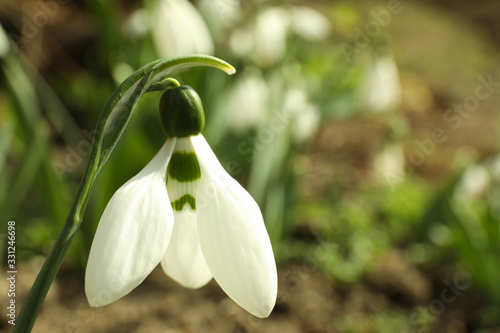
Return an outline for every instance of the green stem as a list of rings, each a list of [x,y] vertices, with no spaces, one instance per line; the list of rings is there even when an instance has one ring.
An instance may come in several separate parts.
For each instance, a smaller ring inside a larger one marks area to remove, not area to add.
[[[24,333],[31,332],[44,300],[53,281],[59,269],[82,222],[83,213],[87,204],[91,190],[97,177],[97,165],[99,149],[99,145],[93,145],[93,149],[84,175],[71,210],[62,229],[53,246],[32,287],[18,316],[16,325],[14,326],[13,333]],[[94,141],[99,140],[99,135],[95,135]]]
[[[172,88],[179,87],[180,83],[176,80],[172,78],[168,78],[166,79],[158,82],[152,85],[148,88],[147,92],[156,91],[161,91]]]

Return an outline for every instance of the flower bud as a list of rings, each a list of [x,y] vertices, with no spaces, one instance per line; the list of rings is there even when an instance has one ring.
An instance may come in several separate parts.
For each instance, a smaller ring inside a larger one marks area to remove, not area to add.
[[[198,135],[204,128],[205,121],[202,103],[198,95],[194,89],[188,86],[183,85],[178,87],[166,90],[161,97],[159,106],[162,125],[168,137],[185,137]]]

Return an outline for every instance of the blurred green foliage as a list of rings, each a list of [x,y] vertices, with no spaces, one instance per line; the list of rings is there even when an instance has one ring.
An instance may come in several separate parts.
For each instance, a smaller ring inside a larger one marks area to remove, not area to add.
[[[372,269],[376,258],[393,248],[408,247],[408,257],[412,256],[410,250],[415,232],[420,229],[419,218],[426,209],[429,199],[431,188],[419,179],[410,178],[403,183],[393,187],[379,187],[369,186],[362,188],[349,195],[345,195],[343,190],[339,189],[336,194],[319,201],[302,200],[293,210],[294,222],[300,224],[306,221],[314,237],[304,240],[300,238],[287,241],[280,254],[289,259],[311,258],[317,262],[318,267],[338,280],[347,283],[354,283],[360,281],[366,273]],[[417,262],[419,258],[411,258]]]

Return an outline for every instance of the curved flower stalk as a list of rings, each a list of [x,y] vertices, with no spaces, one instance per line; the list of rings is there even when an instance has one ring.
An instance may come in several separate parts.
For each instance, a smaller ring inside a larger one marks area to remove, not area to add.
[[[168,74],[181,69],[198,66],[210,66],[224,71],[228,74],[233,74],[235,71],[233,67],[227,63],[214,57],[202,55],[188,55],[179,57],[163,59],[152,62],[139,69],[132,74],[117,88],[102,109],[94,135],[88,163],[70,212],[63,227],[33,285],[18,316],[13,333],[29,333],[32,329],[46,295],[83,220],[83,215],[92,190],[98,175],[122,134],[141,96],[146,92],[165,89],[175,84],[174,80],[168,78]]]
[[[250,313],[261,318],[269,316],[275,303],[277,294],[277,272],[271,245],[259,207],[247,191],[225,171],[201,133],[204,126],[204,117],[201,102],[193,89],[186,85],[166,90],[159,105],[162,122],[168,138],[158,153],[145,168],[119,189],[110,200],[101,218],[91,250],[86,272],[85,287],[88,300],[92,306],[103,306],[123,297],[141,283],[159,263],[167,275],[187,288],[198,288],[208,283],[213,277],[231,298]]]

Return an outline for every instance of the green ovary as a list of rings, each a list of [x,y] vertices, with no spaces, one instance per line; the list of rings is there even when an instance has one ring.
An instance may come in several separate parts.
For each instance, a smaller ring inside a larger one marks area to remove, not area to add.
[[[168,137],[187,137],[199,134],[203,130],[205,122],[204,113],[202,103],[198,95],[194,89],[188,86],[180,86],[175,88],[167,89],[162,96],[160,100],[160,118],[164,129]]]

